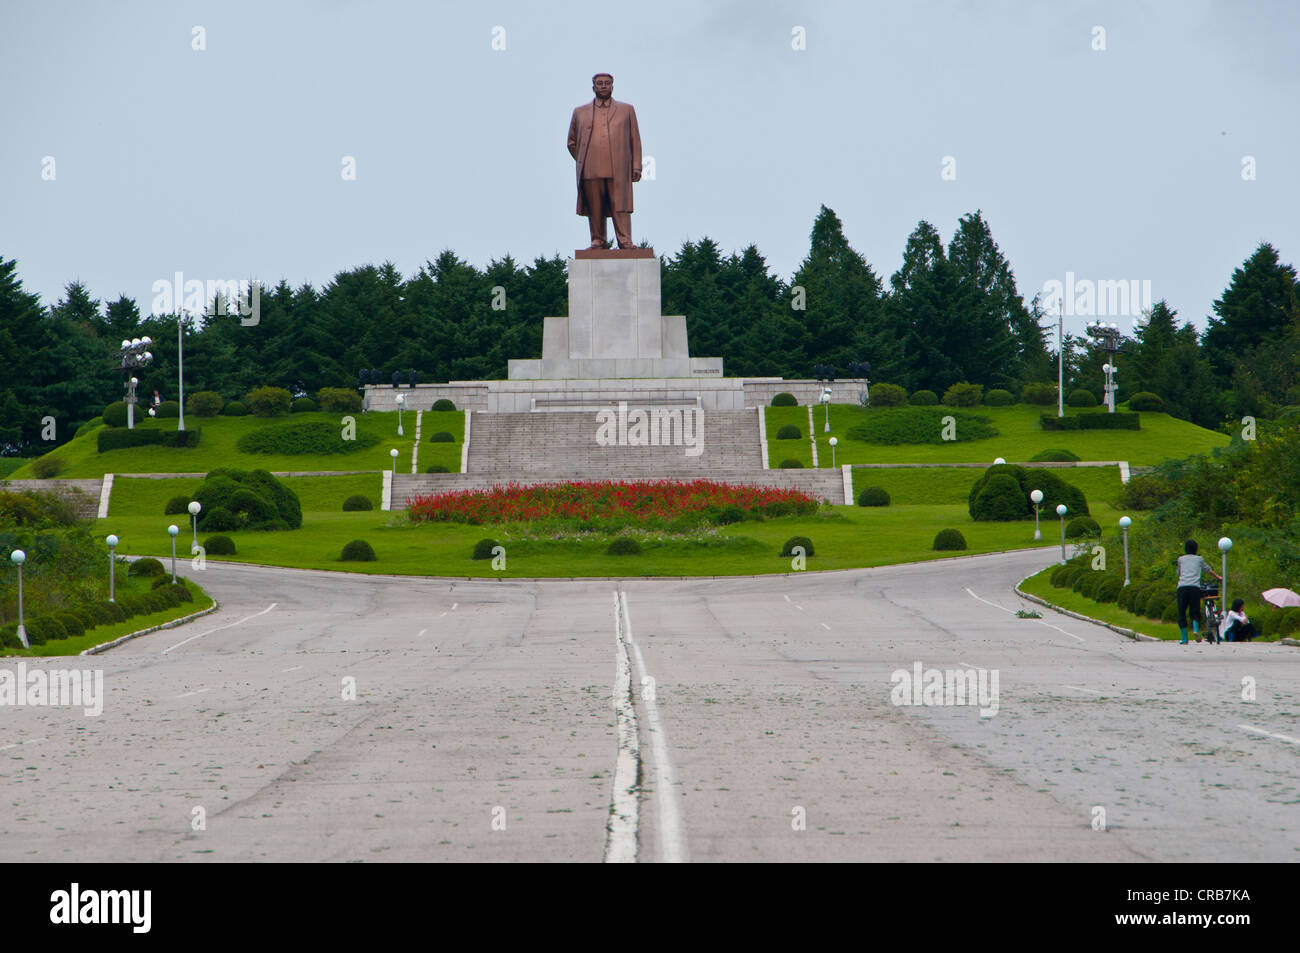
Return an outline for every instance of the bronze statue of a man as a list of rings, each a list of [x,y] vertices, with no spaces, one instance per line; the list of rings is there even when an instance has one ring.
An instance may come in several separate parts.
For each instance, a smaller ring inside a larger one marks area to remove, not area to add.
[[[634,211],[632,183],[640,181],[642,170],[641,144],[635,109],[629,104],[612,99],[613,77],[606,72],[593,75],[594,101],[574,108],[568,134],[568,150],[576,161],[577,193],[577,215],[588,217],[592,248],[607,248],[608,244],[605,219],[613,217],[615,233],[619,248],[633,248],[629,216]]]

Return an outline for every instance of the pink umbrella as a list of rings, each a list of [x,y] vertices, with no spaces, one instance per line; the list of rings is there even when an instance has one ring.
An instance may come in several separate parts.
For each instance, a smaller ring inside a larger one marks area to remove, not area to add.
[[[1300,607],[1300,594],[1285,588],[1275,588],[1262,592],[1262,597],[1270,603],[1278,607]]]

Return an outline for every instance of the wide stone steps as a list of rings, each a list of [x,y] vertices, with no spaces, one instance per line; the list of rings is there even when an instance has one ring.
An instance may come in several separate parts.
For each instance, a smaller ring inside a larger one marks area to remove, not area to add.
[[[5,488],[15,491],[54,491],[71,499],[75,504],[79,517],[86,519],[94,519],[97,515],[103,478],[83,478],[81,479],[25,479],[1,481]]]

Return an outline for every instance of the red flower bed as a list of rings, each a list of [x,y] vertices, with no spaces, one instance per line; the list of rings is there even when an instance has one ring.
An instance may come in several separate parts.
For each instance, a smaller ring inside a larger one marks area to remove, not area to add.
[[[662,481],[609,481],[530,485],[510,484],[486,490],[455,491],[414,497],[407,508],[411,521],[444,521],[477,524],[493,522],[535,521],[556,518],[589,521],[607,520],[624,521],[670,520],[695,514],[708,521],[729,509],[731,518],[719,520],[725,522],[754,515],[775,516],[812,514],[819,508],[819,501],[795,489],[735,485],[700,479],[688,482]]]

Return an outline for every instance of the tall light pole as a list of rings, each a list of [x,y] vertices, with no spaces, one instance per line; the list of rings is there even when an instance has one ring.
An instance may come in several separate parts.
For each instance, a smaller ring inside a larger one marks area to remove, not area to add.
[[[1033,502],[1035,515],[1035,529],[1033,537],[1035,541],[1041,540],[1042,536],[1040,526],[1040,505],[1044,497],[1043,491],[1036,489],[1030,493],[1031,502]]]
[[[1059,320],[1058,329],[1058,417],[1064,418],[1063,377],[1064,343],[1063,298],[1058,298],[1058,316]]]
[[[1130,517],[1125,516],[1120,518],[1119,523],[1122,533],[1125,571],[1124,586],[1128,586],[1130,583],[1128,537],[1128,531],[1132,521]]]
[[[202,508],[198,501],[193,501],[188,504],[188,510],[192,518],[193,534],[193,546],[192,553],[197,553],[198,549],[197,536],[197,517]]]
[[[832,468],[834,469],[836,465],[835,449],[837,445],[838,441],[836,437],[832,436],[829,441],[829,444],[832,450]]]
[[[1059,518],[1060,528],[1061,564],[1067,563],[1066,552],[1065,521],[1065,516],[1068,511],[1066,504],[1059,504],[1056,508],[1056,512]]]
[[[831,389],[828,385],[823,391],[820,399],[825,408],[825,414],[824,433],[829,433],[829,405],[832,393]]]
[[[1103,322],[1099,320],[1090,323],[1087,327],[1087,334],[1093,338],[1099,348],[1109,355],[1107,363],[1103,365],[1105,402],[1109,413],[1115,413],[1115,402],[1114,397],[1117,386],[1114,381],[1115,370],[1114,356],[1118,351],[1122,335],[1117,324]]]
[[[185,320],[188,316],[188,312],[182,311],[178,314],[178,401],[179,405],[178,426],[178,431],[185,431],[184,408],[183,375],[183,331]]]
[[[115,602],[115,549],[119,542],[118,536],[111,534],[105,538],[109,549],[109,602]]]
[[[172,556],[171,560],[172,566],[172,584],[176,584],[176,541],[179,531],[178,527],[174,524],[168,526],[168,532],[171,538],[171,542]]]
[[[22,567],[26,559],[25,552],[16,548],[11,554],[10,559],[17,569],[18,611],[18,617],[17,634],[24,648],[30,648],[24,622]]]
[[[396,473],[397,461],[399,453],[397,449],[390,450],[390,455],[392,459],[392,468],[393,477],[396,478]]]
[[[1227,599],[1228,592],[1227,579],[1227,568],[1228,552],[1233,546],[1233,541],[1226,536],[1219,539],[1218,544],[1222,557],[1220,605],[1221,615],[1225,615],[1230,604]]]
[[[406,403],[406,395],[400,393],[395,397],[399,415],[399,423],[397,432],[398,436],[404,436],[402,420],[402,413]]]
[[[132,370],[146,366],[152,361],[153,355],[149,349],[153,343],[150,337],[145,337],[122,341],[120,350],[121,370]],[[135,390],[139,379],[132,375],[127,381],[125,402],[128,408],[128,429],[134,429],[134,409],[137,399]]]

